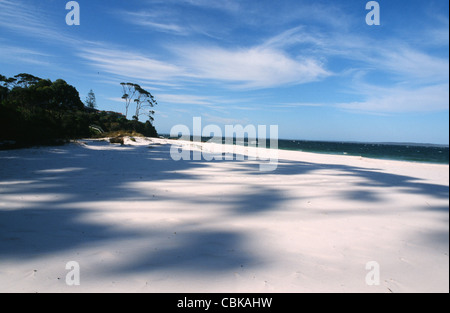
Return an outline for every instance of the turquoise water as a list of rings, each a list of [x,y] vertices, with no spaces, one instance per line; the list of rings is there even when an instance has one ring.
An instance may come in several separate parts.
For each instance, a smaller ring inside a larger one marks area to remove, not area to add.
[[[444,164],[449,164],[449,147],[445,146],[426,144],[411,144],[381,143],[363,143],[341,142],[309,141],[303,140],[278,140],[279,149],[327,154],[360,156],[370,158],[407,161],[433,163]],[[234,143],[240,145],[248,145],[248,139],[235,139]],[[202,141],[207,141],[211,138],[202,138]],[[255,144],[255,140],[250,140],[251,144]],[[167,135],[162,135],[167,138],[171,138]],[[225,137],[222,141],[225,143]]]
[[[298,151],[333,154],[360,156],[370,158],[411,161],[444,164],[449,164],[449,147],[445,146],[418,144],[402,144],[380,143],[358,143],[336,142],[303,141],[291,140],[279,140],[279,149],[294,150]]]

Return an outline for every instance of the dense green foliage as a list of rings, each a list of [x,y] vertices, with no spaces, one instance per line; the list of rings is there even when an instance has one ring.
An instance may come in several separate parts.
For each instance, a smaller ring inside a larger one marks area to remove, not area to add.
[[[157,132],[149,120],[145,123],[135,120],[127,120],[123,115],[113,112],[105,112],[86,107],[82,102],[76,88],[59,79],[53,82],[28,74],[20,74],[10,78],[0,75],[0,141],[13,141],[23,144],[49,144],[63,140],[89,137],[99,133],[93,128],[100,127],[104,132],[115,131],[134,131],[149,137],[157,136]]]

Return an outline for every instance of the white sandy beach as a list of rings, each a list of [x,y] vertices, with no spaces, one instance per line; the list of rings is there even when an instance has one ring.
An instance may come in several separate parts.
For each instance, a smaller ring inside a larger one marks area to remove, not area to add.
[[[259,172],[259,161],[172,161],[169,141],[162,139],[139,139],[136,143],[128,141],[126,146],[112,145],[106,142],[88,140],[59,147],[47,147],[0,152],[0,292],[319,292],[449,292],[449,166],[286,151],[279,151],[279,168],[273,172]],[[66,264],[71,261],[79,262],[81,270],[81,286],[66,286]],[[380,266],[380,286],[366,285],[366,263],[376,261]],[[207,152],[212,147],[208,144],[198,144]]]

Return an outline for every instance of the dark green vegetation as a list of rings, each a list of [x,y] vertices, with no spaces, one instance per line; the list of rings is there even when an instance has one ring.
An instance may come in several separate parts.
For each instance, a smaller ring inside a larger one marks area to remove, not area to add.
[[[151,121],[153,111],[148,112],[149,121],[142,123],[136,118],[129,120],[120,113],[99,111],[95,107],[95,97],[92,90],[89,94],[86,105],[81,101],[77,89],[61,79],[54,81],[39,78],[29,74],[20,74],[10,78],[0,75],[0,142],[10,142],[9,146],[22,146],[63,143],[68,140],[73,139],[92,137],[98,137],[104,132],[132,132],[141,134],[148,137],[154,137],[158,135]],[[3,143],[0,148],[7,146]]]

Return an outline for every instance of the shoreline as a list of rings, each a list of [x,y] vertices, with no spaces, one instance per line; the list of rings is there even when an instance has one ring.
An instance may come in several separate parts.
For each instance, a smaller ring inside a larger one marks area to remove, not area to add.
[[[402,157],[397,158],[391,157],[364,156],[355,154],[342,152],[340,153],[336,152],[308,151],[293,149],[281,148],[277,148],[274,150],[284,151],[288,151],[321,155],[352,157],[362,158],[366,159],[390,161],[405,162],[423,164],[445,165],[449,166],[449,163],[434,161],[412,160]],[[29,149],[41,147],[51,147],[64,145],[85,140],[93,140],[106,141],[110,139],[108,136],[104,138],[92,138],[76,139],[64,141],[56,141],[56,144],[43,144],[39,145],[33,144],[20,144],[16,146],[16,142],[7,141],[3,143],[0,141],[0,151],[7,151],[21,149]],[[151,140],[166,140],[172,142],[180,142],[183,140],[171,139],[170,138],[142,137]],[[208,144],[208,142],[203,141],[199,142],[195,141],[182,141],[187,143]],[[352,142],[345,142],[343,143],[360,144],[364,144],[366,143]],[[244,146],[233,144],[232,146],[244,147],[248,146]],[[442,146],[442,148],[448,149],[448,146]],[[386,145],[400,145],[394,143]],[[222,143],[222,145],[231,146],[228,144]],[[441,147],[440,145],[430,145],[432,146]],[[425,143],[422,147],[428,147]],[[379,144],[385,145],[384,143],[374,143]],[[260,148],[263,149],[273,149],[271,148]],[[328,143],[325,140],[324,143]],[[401,144],[402,146],[407,144]],[[421,147],[418,144],[417,147]],[[5,145],[8,148],[4,148]]]
[[[319,154],[332,155],[341,156],[339,155],[361,157],[371,159],[384,160],[401,161],[418,163],[433,164],[438,164],[449,165],[449,161],[418,160],[411,156],[397,156],[399,157],[391,156],[363,155],[351,152],[347,152],[343,151],[339,152],[330,152],[310,149],[310,150],[282,147],[283,148],[278,147],[277,150],[290,151],[294,151]],[[436,148],[449,149],[449,146],[442,145],[426,144],[408,144],[400,143],[402,144],[390,143],[375,143],[353,142],[338,142],[318,141],[288,140],[284,139],[280,139],[279,142],[285,141],[286,142],[296,142],[319,143],[335,145],[337,144],[368,145],[380,145],[390,147],[397,147],[432,148]],[[164,139],[177,141],[177,139],[164,138]],[[201,141],[201,143],[209,143],[206,141]],[[193,142],[200,143],[199,141],[195,141],[191,140]],[[222,144],[227,144],[223,142]],[[233,145],[237,145],[236,143]]]
[[[291,154],[291,157],[295,157],[290,153],[296,153],[319,157],[322,156],[327,157],[325,156],[340,158],[346,158],[362,160],[364,159],[367,160],[404,163],[409,164],[416,164],[431,165],[449,167],[450,164],[442,163],[419,161],[396,159],[384,158],[366,157],[357,155],[347,154],[340,154],[321,152],[313,152],[296,150],[286,149],[276,149],[256,147],[252,147],[236,145],[222,144],[204,142],[188,141],[172,139],[160,138],[150,138],[151,140],[155,140],[160,141],[164,143],[170,144],[171,143],[193,148],[196,145],[210,147],[223,146],[225,147],[225,152],[233,151],[237,151],[239,153],[248,153],[248,150],[252,151],[259,150],[265,151],[268,155],[271,150],[277,150],[278,154],[281,152],[281,155],[286,155]]]

